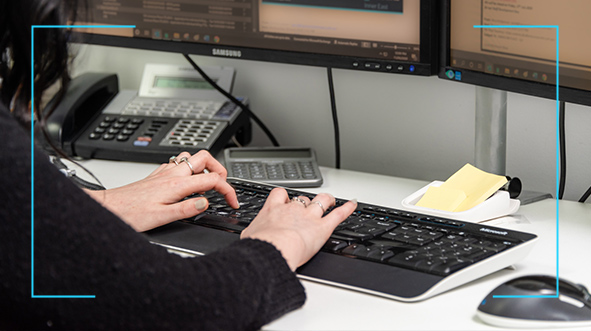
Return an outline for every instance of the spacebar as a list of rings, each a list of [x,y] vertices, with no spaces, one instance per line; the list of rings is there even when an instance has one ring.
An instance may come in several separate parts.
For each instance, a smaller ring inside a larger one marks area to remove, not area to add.
[[[226,217],[215,215],[209,215],[201,215],[190,221],[192,223],[196,224],[230,231],[239,233],[250,224],[241,221],[235,218]]]

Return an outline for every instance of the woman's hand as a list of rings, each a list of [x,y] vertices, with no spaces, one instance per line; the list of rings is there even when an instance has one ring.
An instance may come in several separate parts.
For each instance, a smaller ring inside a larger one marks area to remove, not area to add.
[[[263,207],[257,216],[247,228],[241,233],[241,238],[252,238],[266,241],[274,245],[282,254],[293,271],[313,257],[322,247],[336,227],[354,211],[357,205],[356,201],[352,200],[334,209],[323,217],[326,209],[335,205],[335,199],[332,195],[323,193],[319,194],[311,201],[306,197],[300,197],[290,200],[286,190],[277,187],[271,191]]]
[[[221,164],[206,151],[201,151],[191,156],[187,151],[180,154],[168,164],[163,164],[147,177],[142,180],[117,188],[101,191],[85,191],[109,210],[120,217],[137,231],[144,231],[178,220],[195,216],[208,208],[208,200],[202,197],[180,201],[184,198],[194,193],[199,193],[214,189],[223,195],[230,206],[237,209],[239,205],[235,191],[226,181],[227,171]],[[187,161],[180,161],[186,157]]]

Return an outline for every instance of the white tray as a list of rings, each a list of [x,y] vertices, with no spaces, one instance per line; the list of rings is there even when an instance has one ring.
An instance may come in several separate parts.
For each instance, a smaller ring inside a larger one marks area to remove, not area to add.
[[[468,210],[460,212],[450,212],[429,208],[416,206],[416,203],[420,200],[427,190],[429,186],[439,187],[444,182],[440,181],[434,181],[405,198],[402,202],[402,206],[407,210],[429,215],[473,222],[481,222],[511,214],[517,211],[520,205],[520,201],[515,199],[510,199],[509,192],[499,190],[488,199],[476,206]]]

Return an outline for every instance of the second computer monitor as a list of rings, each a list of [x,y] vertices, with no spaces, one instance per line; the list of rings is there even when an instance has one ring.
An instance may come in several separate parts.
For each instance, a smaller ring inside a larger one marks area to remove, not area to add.
[[[556,98],[556,57],[558,52],[559,60],[559,99],[564,101],[587,105],[591,105],[591,36],[588,32],[591,28],[591,20],[587,17],[591,9],[591,1],[583,0],[558,1],[552,0],[445,0],[443,9],[442,63],[439,76],[445,79],[463,82],[554,99]],[[496,26],[490,28],[480,26]]]

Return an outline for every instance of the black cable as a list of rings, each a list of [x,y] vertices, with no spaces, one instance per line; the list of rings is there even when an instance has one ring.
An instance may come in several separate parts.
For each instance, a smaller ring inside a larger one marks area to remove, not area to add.
[[[561,101],[559,105],[559,138],[560,160],[560,170],[559,195],[559,199],[562,199],[564,194],[566,179],[566,144],[565,121],[565,116],[566,106],[565,102]],[[585,202],[591,195],[591,186],[587,190],[579,200],[579,202]]]
[[[335,96],[333,79],[332,72],[332,68],[328,66],[327,71],[330,96],[332,115],[334,131],[335,151],[335,168],[340,169],[341,163],[340,137],[339,127],[338,120],[336,105],[336,100]]]
[[[559,183],[558,198],[562,199],[564,194],[566,179],[566,148],[565,125],[565,112],[566,106],[564,101],[560,101],[559,106],[559,142],[560,164],[560,176]]]
[[[586,202],[586,201],[589,197],[590,195],[591,197],[591,187],[589,187],[589,188],[583,195],[580,199],[579,202],[584,202],[582,203]]]
[[[75,175],[74,174],[71,178],[78,186],[82,188],[86,188],[90,190],[96,191],[103,190],[107,190],[104,186],[97,184],[92,183],[82,179],[79,177]]]
[[[49,155],[50,162],[56,166],[65,176],[69,178],[81,188],[86,188],[92,190],[107,190],[102,184],[99,179],[94,176],[94,175],[79,164],[72,160],[68,160],[71,162],[82,168],[96,180],[97,184],[89,182],[81,178],[76,175],[76,171],[67,167],[61,160],[59,156],[55,155]]]
[[[188,54],[182,54],[188,61],[196,71],[198,71],[201,76],[218,91],[223,95],[229,99],[235,104],[241,108],[251,119],[253,119],[268,137],[274,146],[280,146],[278,142],[274,136],[271,132],[261,120],[245,105],[229,93],[221,88],[190,58]]]

